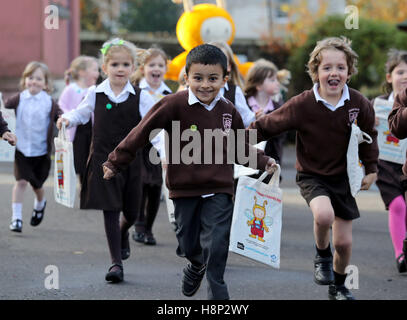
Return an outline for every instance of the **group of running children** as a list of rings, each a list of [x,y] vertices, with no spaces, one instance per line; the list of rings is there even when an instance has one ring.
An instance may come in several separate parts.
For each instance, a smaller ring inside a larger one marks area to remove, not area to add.
[[[43,220],[46,204],[43,185],[50,172],[54,122],[59,130],[64,122],[74,147],[75,168],[81,180],[80,208],[102,210],[106,235],[112,262],[105,277],[106,281],[116,283],[123,281],[123,261],[130,257],[129,229],[134,225],[133,240],[151,245],[157,244],[151,229],[159,208],[164,169],[169,195],[175,205],[176,235],[178,242],[177,254],[189,262],[183,270],[182,293],[189,297],[196,293],[206,272],[208,284],[208,299],[226,300],[230,298],[224,276],[228,253],[234,194],[233,165],[227,162],[227,148],[221,151],[222,163],[215,162],[215,153],[212,164],[186,163],[174,161],[188,141],[172,141],[172,123],[178,122],[181,130],[199,131],[203,146],[204,130],[223,130],[226,140],[230,130],[256,130],[258,142],[267,141],[264,151],[253,147],[246,141],[236,141],[237,147],[256,154],[256,169],[273,174],[281,160],[285,132],[296,129],[296,182],[313,215],[316,256],[314,260],[314,282],[328,286],[328,297],[335,300],[354,300],[353,294],[345,287],[345,269],[350,262],[352,247],[352,221],[360,216],[357,205],[350,191],[346,168],[346,156],[352,122],[356,121],[360,129],[372,137],[373,143],[360,145],[359,156],[366,172],[360,189],[366,190],[376,181],[389,216],[389,228],[399,272],[407,272],[406,217],[406,203],[405,199],[407,166],[378,159],[377,121],[372,103],[359,92],[347,86],[349,80],[357,71],[357,55],[346,38],[331,37],[318,41],[310,56],[307,69],[314,86],[283,103],[277,67],[271,62],[263,59],[255,62],[243,82],[229,46],[218,42],[197,46],[189,52],[178,92],[174,93],[164,82],[167,65],[167,55],[160,48],[140,49],[128,41],[116,38],[104,43],[101,50],[101,69],[106,79],[98,85],[99,65],[97,58],[82,56],[75,59],[66,74],[67,84],[57,103],[51,98],[52,87],[49,70],[45,64],[31,61],[24,70],[21,81],[21,92],[7,100],[5,106],[16,111],[16,133],[11,133],[4,119],[0,119],[0,136],[16,148],[14,166],[15,183],[12,193],[12,219],[10,231],[22,232],[22,203],[25,190],[29,182],[35,194],[31,225],[36,227]],[[386,65],[386,96],[379,97],[395,103],[389,118],[390,129],[399,138],[407,138],[407,51],[391,50]],[[158,164],[151,160],[151,152],[162,160]]]

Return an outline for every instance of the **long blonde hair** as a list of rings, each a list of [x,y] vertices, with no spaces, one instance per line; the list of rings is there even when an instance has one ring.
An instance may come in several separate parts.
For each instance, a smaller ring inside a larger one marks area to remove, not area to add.
[[[146,50],[144,49],[138,49],[137,52],[139,66],[136,70],[130,77],[130,81],[133,85],[138,86],[141,80],[144,76],[143,71],[146,64],[152,59],[158,56],[161,56],[164,60],[167,65],[168,58],[165,52],[161,49],[156,47],[153,47]]]
[[[138,65],[138,55],[137,53],[139,49],[132,43],[128,41],[118,38],[114,38],[107,41],[103,44],[101,50],[100,48],[101,53],[100,60],[102,65],[106,65],[111,58],[113,54],[119,51],[125,50],[130,56],[135,67],[139,66]]]

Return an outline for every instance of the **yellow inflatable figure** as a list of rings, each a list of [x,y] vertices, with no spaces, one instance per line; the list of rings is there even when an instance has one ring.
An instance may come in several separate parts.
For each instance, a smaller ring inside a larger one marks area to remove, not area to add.
[[[231,44],[234,38],[235,32],[235,24],[230,14],[226,11],[224,1],[220,0],[216,0],[216,5],[206,3],[193,6],[191,0],[172,0],[177,4],[183,2],[184,8],[184,12],[179,19],[177,23],[176,30],[177,37],[180,44],[186,51],[175,57],[170,63],[165,78],[172,80],[177,81],[180,72],[184,66],[186,61],[186,57],[190,50],[201,44],[216,41],[222,41]],[[245,75],[252,63],[241,64],[235,55],[236,62],[242,75]]]

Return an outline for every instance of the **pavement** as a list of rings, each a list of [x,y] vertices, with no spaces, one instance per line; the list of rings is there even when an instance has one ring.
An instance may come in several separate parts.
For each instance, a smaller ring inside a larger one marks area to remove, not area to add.
[[[11,217],[11,194],[14,181],[12,163],[0,163],[0,272],[0,300],[152,300],[157,301],[166,300],[186,302],[206,299],[206,279],[196,295],[189,299],[181,294],[182,269],[185,265],[185,260],[176,256],[177,241],[167,217],[165,202],[161,204],[153,231],[157,240],[157,246],[149,246],[131,241],[131,257],[124,262],[125,282],[118,284],[108,284],[104,280],[110,261],[104,229],[102,213],[94,210],[79,210],[77,201],[73,209],[58,205],[53,198],[53,170],[45,184],[46,196],[48,200],[44,221],[37,228],[29,225],[34,195],[29,188],[26,192],[23,207],[23,230],[21,234],[10,232],[8,228]],[[295,184],[295,152],[293,146],[286,146],[282,165],[283,217],[280,270],[233,253],[229,255],[225,278],[232,300],[327,300],[327,288],[313,283],[313,258],[315,254],[312,227],[313,223],[311,213]],[[353,293],[358,300],[407,300],[407,273],[399,274],[396,269],[393,251],[388,229],[387,214],[376,187],[369,191],[362,192],[356,197],[362,217],[353,223],[353,253],[351,261],[355,273]]]

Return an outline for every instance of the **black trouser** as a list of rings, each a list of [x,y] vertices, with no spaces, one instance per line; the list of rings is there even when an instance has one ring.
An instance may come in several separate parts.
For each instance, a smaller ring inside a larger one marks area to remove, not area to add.
[[[124,211],[123,214],[122,219],[120,219],[120,211],[111,211],[103,210],[104,218],[104,223],[107,240],[111,257],[112,264],[122,264],[121,256],[122,242],[126,241],[128,229],[132,226],[136,218],[136,211]]]
[[[135,227],[137,232],[144,232],[149,234],[152,233],[152,227],[159,209],[160,204],[161,192],[161,186],[154,185],[150,185],[144,184],[142,190],[142,196],[140,209],[135,223]]]
[[[174,199],[175,211],[175,217],[178,227],[176,234],[179,245],[177,249],[177,256],[185,257],[193,264],[199,266],[206,264],[206,275],[208,283],[208,299],[229,299],[229,296],[226,283],[224,281],[224,273],[228,256],[229,240],[233,209],[233,203],[231,199],[231,195],[225,194],[217,194],[213,196],[205,198],[200,197],[178,198]]]

